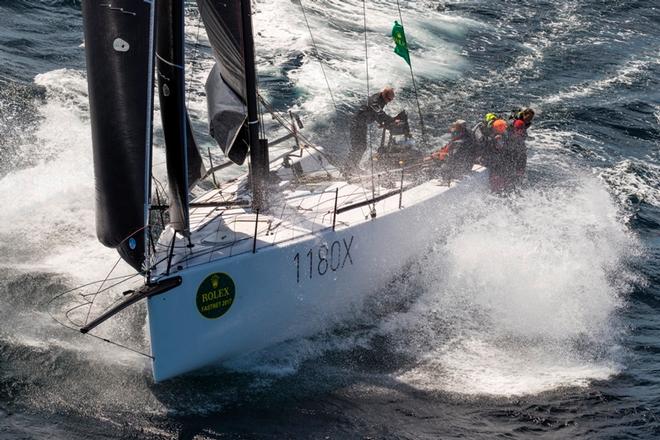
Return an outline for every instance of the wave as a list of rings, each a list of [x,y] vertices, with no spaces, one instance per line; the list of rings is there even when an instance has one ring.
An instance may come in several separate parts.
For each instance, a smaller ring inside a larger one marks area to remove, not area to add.
[[[468,394],[516,395],[536,393],[564,386],[584,386],[595,380],[607,378],[621,371],[622,349],[618,341],[625,332],[617,314],[624,307],[627,294],[638,280],[626,263],[642,255],[638,241],[619,220],[617,207],[601,184],[592,177],[584,177],[569,187],[549,190],[529,190],[507,203],[500,200],[490,203],[477,221],[465,223],[449,234],[446,244],[439,246],[424,263],[422,296],[410,311],[389,319],[384,329],[397,340],[400,349],[411,353],[421,360],[420,364],[400,374],[400,379],[423,388]]]
[[[601,168],[597,170],[599,176],[608,183],[611,189],[623,205],[637,205],[641,203],[645,203],[660,208],[660,188],[657,186],[660,181],[660,165],[636,159],[625,159],[608,168]]]
[[[627,62],[619,68],[609,77],[572,86],[567,90],[543,99],[541,102],[551,104],[588,97],[608,89],[619,86],[630,86],[643,79],[644,74],[653,67],[660,64],[660,59],[634,59]]]

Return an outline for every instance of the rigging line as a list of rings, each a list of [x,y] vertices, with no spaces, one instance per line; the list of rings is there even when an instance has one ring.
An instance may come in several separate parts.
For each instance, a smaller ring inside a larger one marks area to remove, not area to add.
[[[73,331],[79,334],[79,329],[66,324],[61,321],[54,316],[51,310],[51,303],[67,294],[79,289],[99,282],[98,280],[72,289],[69,289],[51,298],[46,304],[47,312],[51,319],[63,327]],[[87,333],[86,335],[127,350],[146,357],[150,359],[154,359],[154,357],[141,351],[110,340],[90,333]],[[139,273],[127,276],[120,276],[106,279],[113,280],[121,278],[127,278],[123,281],[126,281],[131,278],[137,277]]]
[[[90,306],[87,312],[85,320],[85,326],[88,322],[89,316],[91,312],[91,310],[96,299],[96,298],[101,291],[105,283],[113,272],[121,260],[121,257],[119,257],[113,266],[111,270],[110,270],[94,295],[90,303]]]
[[[325,158],[327,162],[331,164],[332,162],[324,153],[307,138],[299,132],[295,133],[284,120],[282,117],[277,114],[271,104],[261,95],[259,95],[260,100],[264,106],[272,116],[276,119],[279,124],[291,134],[295,136],[296,135],[304,142],[306,146],[318,153],[321,157]],[[330,173],[321,160],[317,158],[312,156],[312,157],[326,173],[330,174]]]
[[[265,139],[266,139],[266,133],[265,133],[263,103],[259,101],[257,103],[258,114],[259,124],[260,138]],[[258,88],[258,79],[257,82],[257,95],[259,95]]]
[[[320,53],[318,49],[309,24],[304,6],[302,0],[300,0],[300,4],[306,26],[310,35],[311,41],[318,59],[332,102],[336,112],[338,111],[334,96],[328,80]]]
[[[123,301],[125,299],[126,295],[131,295],[136,291],[132,289],[126,292],[125,292],[106,307],[105,306],[104,310],[109,310],[119,303]],[[68,318],[68,314],[77,308],[78,308],[84,305],[85,304],[82,304],[78,306],[75,306],[66,313],[67,318]],[[72,321],[69,317],[69,321],[73,323],[72,324],[76,325],[76,323]],[[106,291],[110,289],[110,287],[107,289],[105,289]],[[131,293],[126,293],[129,292]]]
[[[366,102],[367,108],[369,105],[370,92],[369,75],[368,45],[367,34],[367,25],[366,4],[366,0],[363,0],[363,13],[364,33],[365,55],[366,79],[367,97]],[[367,140],[369,148],[370,161],[371,171],[371,179],[372,199],[375,198],[375,183],[373,175],[374,174],[373,151],[372,140],[370,134],[370,132],[367,128]],[[372,215],[375,214],[375,202],[372,208]]]
[[[258,98],[257,101],[257,121],[251,122],[247,122],[248,125],[252,123],[258,122],[259,134],[260,139],[265,139],[266,137],[263,116],[264,112],[263,111],[263,102],[262,104]],[[257,98],[260,96],[259,89],[259,78],[257,69],[255,61],[255,86]],[[258,138],[257,142],[259,142]]]
[[[153,356],[136,349],[130,347],[103,337],[98,336],[88,332],[84,336],[90,336],[94,338],[118,347],[132,352],[143,356],[153,360],[154,358]],[[73,331],[77,333],[81,333],[79,328],[72,327],[64,323],[59,320],[48,310],[49,316],[57,323],[63,327]]]
[[[157,53],[154,55],[162,62],[168,65],[178,69],[184,70],[184,67],[181,65],[176,64],[167,60],[161,56]]]
[[[141,351],[125,345],[119,343],[106,338],[101,337],[90,333],[85,334],[94,338],[110,344],[124,349],[143,356],[152,360],[156,358],[149,354],[145,353]]]
[[[104,293],[116,287],[117,286],[122,284],[129,280],[129,279],[140,275],[141,274],[137,273],[129,276],[125,276],[125,279],[109,285],[99,292],[100,295],[100,293]],[[78,295],[83,298],[87,301],[90,301],[86,298],[95,294],[90,293],[82,293]]]
[[[156,184],[156,185],[160,187],[162,193],[165,200],[167,200],[167,192],[164,185],[155,177],[153,173],[152,172],[151,177]]]
[[[60,298],[66,294],[71,293],[75,291],[101,282],[103,281],[99,280],[95,280],[97,281],[90,282],[64,291],[56,295],[49,300],[46,304],[48,306],[54,301]],[[139,273],[134,273],[136,274],[118,276],[106,279],[109,281],[113,281],[123,278],[125,279],[120,282],[116,284],[119,284],[129,280],[131,278],[136,277],[140,275]]]
[[[419,99],[418,91],[414,74],[412,66],[412,62],[410,60],[409,67],[413,84],[414,92],[419,114],[420,120],[420,125],[422,137],[422,143],[424,147],[427,146],[426,132],[420,104]],[[400,7],[399,0],[396,0],[399,18],[401,23],[401,26],[405,28]]]
[[[313,47],[319,62],[326,85],[332,101],[335,111],[339,116],[339,111],[335,100],[334,95],[327,76],[322,58],[319,50],[314,38],[307,16],[302,0],[299,0],[304,20],[310,36]],[[346,134],[347,139],[350,146],[350,135],[347,132]],[[324,167],[322,168],[327,172]]]

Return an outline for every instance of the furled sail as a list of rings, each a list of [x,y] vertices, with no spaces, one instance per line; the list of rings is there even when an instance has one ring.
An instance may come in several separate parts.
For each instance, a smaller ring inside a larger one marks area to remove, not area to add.
[[[195,140],[189,116],[187,115],[186,121],[187,119],[186,129],[188,153],[187,151],[188,167],[188,188],[190,189],[207,173],[200,153]]]
[[[198,7],[213,50],[216,63],[207,80],[206,87],[210,132],[227,156],[235,163],[243,164],[248,152],[247,132],[245,125],[247,111],[245,106],[246,96],[245,70],[243,56],[243,31],[241,17],[241,0],[197,0]]]
[[[176,230],[187,234],[189,227],[188,192],[188,150],[196,149],[190,128],[190,124],[185,107],[184,32],[184,6],[182,0],[157,0],[157,47],[156,54],[160,104],[166,148],[166,157],[169,197],[170,225]]]
[[[96,226],[98,238],[104,245],[118,249],[121,256],[137,270],[141,270],[144,259],[150,194],[151,130],[153,99],[153,53],[154,1],[118,0],[107,2],[87,0],[82,2],[92,134],[96,188]]]

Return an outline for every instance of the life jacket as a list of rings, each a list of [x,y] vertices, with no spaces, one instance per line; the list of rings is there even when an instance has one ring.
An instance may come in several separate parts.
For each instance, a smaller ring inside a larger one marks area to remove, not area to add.
[[[522,136],[525,136],[526,130],[526,126],[524,120],[520,119],[515,119],[512,124],[513,132],[514,134]]]

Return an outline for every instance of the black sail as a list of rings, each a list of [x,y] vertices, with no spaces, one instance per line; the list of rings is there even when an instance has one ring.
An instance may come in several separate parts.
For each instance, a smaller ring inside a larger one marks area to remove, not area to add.
[[[241,17],[241,0],[197,0],[198,8],[216,59],[220,75],[226,84],[244,101],[246,96],[245,85],[245,76],[243,56],[243,43]]]
[[[195,140],[189,116],[187,115],[186,121],[187,121],[186,127],[187,145],[188,149],[187,153],[188,169],[188,187],[191,188],[207,173],[200,153]]]
[[[236,163],[241,164],[245,161],[248,151],[247,131],[245,125],[247,112],[246,105],[246,87],[244,62],[243,29],[241,18],[241,0],[197,0],[199,11],[212,47],[216,63],[207,80],[206,87],[210,132],[229,159]]]
[[[160,105],[166,148],[166,158],[168,179],[170,223],[175,230],[187,234],[189,229],[188,193],[188,150],[196,147],[187,143],[194,143],[185,106],[184,33],[184,6],[182,0],[157,0],[157,48],[156,52]]]
[[[136,0],[115,0],[108,2],[93,0],[83,0],[82,5],[93,147],[96,194],[96,226],[98,239],[106,246],[117,248],[123,259],[140,272],[144,260],[150,191],[149,185],[151,153],[151,127],[153,99],[153,49],[154,7],[153,2]]]

